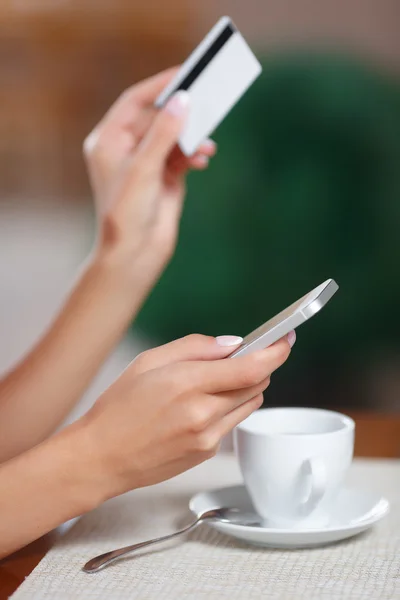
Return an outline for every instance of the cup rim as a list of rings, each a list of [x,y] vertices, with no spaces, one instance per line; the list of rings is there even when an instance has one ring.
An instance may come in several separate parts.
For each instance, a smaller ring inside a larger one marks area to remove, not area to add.
[[[263,409],[259,409],[260,412],[297,411],[311,412],[333,416],[339,417],[343,423],[343,427],[332,431],[322,432],[309,432],[304,434],[304,436],[316,437],[321,436],[325,437],[355,430],[355,421],[347,415],[338,411],[317,408],[297,407],[292,406],[290,407],[272,407]],[[247,420],[253,416],[252,415],[237,425],[236,429],[250,435],[268,437],[298,438],[298,434],[294,433],[280,432],[270,432],[256,431],[250,428],[246,423]]]

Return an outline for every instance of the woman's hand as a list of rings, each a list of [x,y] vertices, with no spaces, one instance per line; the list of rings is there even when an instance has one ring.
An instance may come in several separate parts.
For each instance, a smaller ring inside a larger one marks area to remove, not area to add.
[[[293,334],[265,350],[245,356],[224,360],[240,343],[239,338],[191,336],[142,354],[103,395],[87,415],[44,442],[0,466],[0,559],[61,524],[98,506],[107,499],[133,489],[157,483],[177,475],[214,455],[222,438],[240,422],[262,405],[262,392],[269,384],[271,373],[286,361],[295,338]]]
[[[285,338],[266,350],[228,360],[216,360],[228,356],[238,345],[229,338],[210,338],[202,336],[190,336],[166,346],[144,353],[127,369],[116,383],[109,388],[92,409],[82,420],[86,438],[89,442],[90,455],[96,457],[95,471],[99,480],[104,482],[104,497],[111,497],[135,488],[151,485],[172,477],[213,456],[216,452],[223,437],[261,405],[263,400],[262,392],[268,387],[271,374],[285,362],[289,355],[291,345]]]
[[[178,92],[161,111],[154,108],[154,103],[158,95],[175,74],[177,69],[171,69],[130,88],[123,94],[85,141],[84,150],[95,198],[100,228],[98,250],[101,256],[112,262],[114,268],[123,275],[125,281],[129,281],[145,295],[154,284],[174,251],[185,192],[185,178],[189,169],[203,169],[207,167],[209,158],[215,154],[215,145],[211,140],[204,143],[197,154],[190,158],[185,157],[178,148],[176,144],[190,108],[187,92]]]

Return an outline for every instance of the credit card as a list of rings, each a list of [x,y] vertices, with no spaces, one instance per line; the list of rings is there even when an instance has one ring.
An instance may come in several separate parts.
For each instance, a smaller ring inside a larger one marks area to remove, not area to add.
[[[162,107],[174,93],[180,90],[188,91],[190,98],[190,109],[188,119],[179,140],[179,145],[183,153],[188,156],[193,155],[204,140],[210,136],[261,73],[262,67],[247,43],[229,17],[223,17],[217,23],[181,67],[175,77],[159,96],[155,103],[158,108]]]

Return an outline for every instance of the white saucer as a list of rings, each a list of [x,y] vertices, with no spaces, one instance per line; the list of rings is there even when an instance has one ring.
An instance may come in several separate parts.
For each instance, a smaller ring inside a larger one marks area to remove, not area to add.
[[[368,529],[380,520],[388,513],[389,504],[386,499],[373,492],[356,489],[344,488],[340,493],[332,509],[331,522],[328,527],[321,529],[306,529],[302,530],[280,529],[270,528],[259,525],[243,525],[235,523],[213,522],[209,520],[208,524],[220,532],[259,546],[264,546],[276,548],[304,548],[324,545],[352,537]],[[236,508],[240,511],[235,519],[241,521],[241,514],[244,522],[256,521],[260,518],[256,514],[249,496],[245,487],[241,485],[197,494],[190,500],[190,509],[196,516],[206,510],[221,507],[229,507]]]

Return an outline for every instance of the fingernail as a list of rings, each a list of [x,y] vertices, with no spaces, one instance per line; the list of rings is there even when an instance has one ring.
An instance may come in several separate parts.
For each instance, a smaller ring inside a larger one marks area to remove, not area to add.
[[[164,109],[169,113],[174,116],[179,117],[183,116],[186,112],[189,104],[189,95],[185,90],[180,90],[173,95],[167,103]]]
[[[216,337],[216,342],[217,340],[218,345],[225,347],[230,346],[236,346],[243,342],[243,338],[239,336],[230,336],[224,335],[226,336],[220,336]]]
[[[290,346],[293,347],[296,341],[296,332],[293,330],[288,334],[287,338]]]
[[[196,158],[197,166],[200,167],[207,167],[209,163],[209,158],[206,156],[202,155],[198,155]]]
[[[204,150],[214,151],[215,150],[217,145],[216,144],[212,139],[206,139],[203,143],[202,145]]]

